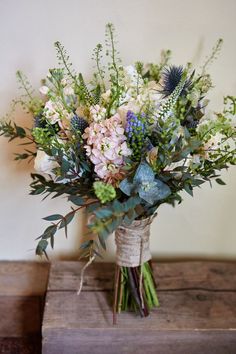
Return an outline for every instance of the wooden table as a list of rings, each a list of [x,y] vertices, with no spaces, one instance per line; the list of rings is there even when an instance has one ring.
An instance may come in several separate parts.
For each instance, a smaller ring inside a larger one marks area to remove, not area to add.
[[[1,261],[0,264],[0,353],[9,354],[37,354],[41,353],[41,326],[43,310],[44,298],[46,292],[49,269],[49,263],[27,262],[9,262]]]
[[[182,262],[154,264],[154,270],[161,307],[153,311],[148,318],[141,319],[133,313],[123,313],[118,316],[118,324],[113,327],[111,310],[114,266],[110,264],[93,264],[87,269],[82,293],[78,297],[75,292],[78,287],[81,268],[83,264],[76,262],[61,262],[52,264],[51,268],[42,329],[43,341],[43,354],[109,354],[127,354],[131,353],[140,354],[200,354],[236,354],[236,262]]]

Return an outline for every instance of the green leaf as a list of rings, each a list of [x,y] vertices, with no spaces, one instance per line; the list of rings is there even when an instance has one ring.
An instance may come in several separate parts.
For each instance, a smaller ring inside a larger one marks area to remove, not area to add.
[[[47,239],[49,238],[56,233],[57,229],[57,226],[55,225],[51,225],[47,227],[44,232],[42,236],[41,235],[42,239]]]
[[[110,209],[109,209],[104,208],[100,209],[94,212],[97,218],[101,219],[106,218],[112,215],[113,213],[114,212]]]
[[[36,255],[43,256],[41,255],[45,254],[45,251],[48,245],[48,241],[44,239],[45,240],[40,240],[36,248]]]
[[[104,239],[102,235],[99,233],[98,236],[99,241],[103,249],[106,250],[106,244]]]
[[[218,178],[216,178],[215,181],[220,185],[226,185],[226,184],[222,179]]]
[[[121,204],[118,200],[114,200],[113,204],[112,202],[112,207],[115,212],[115,213],[119,213],[123,212],[124,209],[122,203]]]
[[[70,162],[67,160],[63,158],[62,160],[61,167],[62,172],[65,174],[69,171],[71,166],[70,167]]]
[[[43,186],[38,187],[40,188],[35,187],[36,189],[29,194],[35,195],[38,195],[43,193],[45,191],[45,187]]]
[[[193,192],[192,188],[189,184],[185,184],[184,187],[185,191],[190,195],[193,197]]]
[[[50,221],[54,221],[58,220],[63,219],[63,216],[59,214],[54,214],[43,218],[43,220]]]
[[[93,243],[93,240],[88,240],[84,242],[80,245],[80,249],[86,249],[90,247]]]
[[[75,212],[71,212],[67,214],[62,220],[60,224],[60,225],[59,229],[63,228],[69,224],[72,220],[74,218]]]
[[[199,186],[205,182],[204,180],[198,179],[192,179],[191,183],[192,183],[193,186]]]
[[[94,211],[100,207],[101,207],[101,204],[98,202],[90,205],[86,208],[89,213],[93,213]]]
[[[82,206],[84,203],[84,201],[82,197],[78,196],[77,196],[71,195],[73,196],[69,196],[68,200],[72,202],[74,204],[78,206]]]
[[[51,235],[50,240],[51,247],[53,250],[54,246],[54,235]]]

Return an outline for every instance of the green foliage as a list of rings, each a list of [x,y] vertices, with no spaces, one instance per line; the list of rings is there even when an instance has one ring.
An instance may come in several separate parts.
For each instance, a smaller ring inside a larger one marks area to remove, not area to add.
[[[93,74],[95,75],[95,81],[96,81],[98,86],[96,87],[100,87],[102,92],[104,92],[106,91],[105,80],[104,82],[105,74],[105,69],[102,65],[101,62],[102,58],[102,54],[103,48],[101,44],[97,44],[97,45],[94,50],[93,55],[93,60],[95,61],[97,70],[97,73]]]
[[[223,43],[223,39],[219,38],[214,47],[213,46],[212,51],[210,55],[206,60],[202,68],[202,75],[204,75],[210,64],[212,64],[217,58],[221,50]]]
[[[79,85],[76,87],[77,89],[76,93],[78,94],[81,102],[86,105],[93,105],[95,104],[94,99],[92,95],[88,89],[87,85],[86,85],[83,77],[81,73],[80,73],[78,77]]]
[[[236,117],[236,97],[232,96],[227,96],[225,97],[224,98],[224,105],[225,105],[223,114],[226,115],[228,114],[232,116],[228,117],[231,121],[235,115]]]
[[[43,102],[39,98],[34,96],[34,91],[28,79],[25,74],[18,70],[16,73],[16,77],[19,84],[19,89],[24,92],[23,93],[20,98],[20,99],[15,101],[15,103],[20,103],[23,108],[27,111],[33,113],[34,115],[38,115],[41,111],[42,110]]]
[[[111,96],[112,98],[107,109],[107,116],[110,116],[111,109],[116,109],[120,104],[120,97],[122,96],[124,89],[123,85],[122,80],[124,76],[123,68],[121,64],[121,60],[119,56],[119,53],[116,48],[115,33],[115,29],[112,23],[108,23],[106,26],[106,43],[107,49],[106,54],[110,60],[108,64],[108,68],[110,76],[111,92]]]
[[[98,208],[94,211],[96,217],[88,226],[93,233],[97,234],[101,245],[106,250],[106,241],[109,235],[113,233],[120,224],[124,223],[130,224],[138,215],[136,207],[140,204],[140,197],[131,197],[126,200],[128,201],[122,203],[116,200],[111,203],[107,203],[106,207]]]
[[[36,143],[37,144],[43,148],[43,149],[47,151],[51,145],[52,143],[52,135],[50,131],[46,128],[39,128],[37,127],[32,130],[32,136],[33,136]]]
[[[58,61],[61,66],[65,69],[68,75],[75,84],[77,84],[77,81],[76,74],[72,67],[72,62],[71,64],[69,56],[67,53],[63,45],[58,41],[54,43],[55,49],[56,47]]]

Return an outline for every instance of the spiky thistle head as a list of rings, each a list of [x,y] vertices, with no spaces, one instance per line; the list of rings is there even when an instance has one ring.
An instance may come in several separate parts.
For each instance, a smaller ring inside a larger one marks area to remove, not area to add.
[[[162,88],[160,91],[164,96],[165,97],[169,96],[175,89],[178,85],[180,82],[183,75],[184,70],[182,66],[169,66],[171,67],[167,67],[163,70],[162,77],[162,82],[161,84]],[[182,93],[190,86],[191,82],[188,78],[185,83]]]
[[[83,133],[85,129],[89,126],[88,122],[83,118],[80,117],[75,114],[72,118],[71,121],[71,128],[76,131],[81,131],[79,132]]]
[[[43,114],[39,114],[35,116],[34,117],[34,128],[45,128],[47,123],[45,119],[42,115]]]

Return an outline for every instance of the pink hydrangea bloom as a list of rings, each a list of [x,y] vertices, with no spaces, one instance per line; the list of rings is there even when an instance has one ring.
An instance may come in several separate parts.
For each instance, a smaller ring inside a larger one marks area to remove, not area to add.
[[[97,122],[91,123],[89,127],[86,128],[82,138],[87,139],[87,145],[85,145],[86,153],[89,157],[91,161],[95,166],[95,171],[99,177],[109,183],[114,184],[124,177],[124,172],[122,169],[124,165],[124,157],[132,154],[132,150],[128,148],[121,117],[117,113],[113,117]]]

